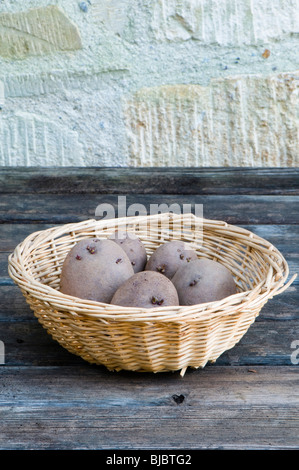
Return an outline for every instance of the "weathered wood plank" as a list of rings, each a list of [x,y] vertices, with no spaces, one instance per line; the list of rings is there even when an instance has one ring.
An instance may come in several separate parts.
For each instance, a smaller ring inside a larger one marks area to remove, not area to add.
[[[195,168],[73,168],[16,168],[2,167],[0,174],[0,192],[5,193],[57,193],[120,194],[124,193],[165,194],[253,194],[274,194],[278,195],[285,194],[292,195],[299,194],[299,169],[295,168]]]
[[[0,286],[0,321],[21,321],[32,318],[31,310],[18,286],[13,283],[13,285],[4,285]]]
[[[167,210],[171,210],[171,205],[176,204],[175,208],[179,207],[181,213],[185,210],[195,212],[196,205],[203,205],[203,216],[208,219],[223,220],[231,224],[245,225],[268,224],[278,224],[289,225],[298,224],[298,196],[255,196],[243,195],[213,196],[183,195],[154,195],[136,194],[126,195],[124,213],[120,215],[118,195],[100,195],[82,194],[72,195],[50,194],[42,196],[38,194],[28,194],[25,198],[18,195],[2,194],[0,201],[0,223],[6,223],[59,224],[76,222],[92,218],[100,218],[97,208],[102,204],[110,204],[113,209],[113,216],[126,215],[132,215],[131,208],[132,204],[142,204],[146,214],[156,213],[157,207],[164,204]]]
[[[28,236],[33,233],[41,230],[45,230],[56,225],[54,224],[22,224],[24,223],[16,224],[7,224],[3,223],[0,228],[0,252],[9,252],[13,251],[17,244],[24,240]]]
[[[298,243],[299,235],[298,211],[299,169],[156,169],[57,169],[3,169],[0,173],[0,338],[5,347],[5,364],[0,366],[0,420],[0,449],[219,449],[299,449],[299,421],[298,366],[293,359],[299,360],[293,345],[299,339],[299,279],[282,295],[273,298],[265,305],[256,321],[237,345],[222,355],[215,364],[206,366],[203,370],[187,370],[183,379],[178,373],[158,374],[143,374],[127,372],[111,373],[103,366],[92,366],[79,357],[69,353],[48,335],[34,316],[17,286],[13,285],[7,273],[7,257],[9,252],[30,233],[58,224],[94,218],[97,205],[109,202],[117,209],[117,195],[127,195],[127,206],[136,202],[144,204],[149,213],[150,204],[190,204],[193,211],[196,204],[203,204],[204,217],[218,219],[246,227],[274,244],[284,255],[289,263],[291,274],[299,271]],[[176,402],[174,396],[182,397]]]
[[[142,374],[126,372],[111,373],[97,367],[19,368],[4,367],[1,377],[0,414],[1,420],[0,449],[218,449],[296,449],[299,445],[299,376],[295,367],[257,367],[254,374],[249,367],[218,367],[214,365],[195,371],[187,371],[183,379],[177,374]],[[178,405],[175,396],[183,397]]]
[[[260,224],[258,225],[245,225],[244,228],[245,228],[266,239],[285,253],[299,256],[298,251],[299,229],[299,224],[285,225],[274,224],[268,225]],[[8,224],[3,223],[1,226],[0,237],[0,252],[9,252],[13,250],[17,244],[24,240],[28,236],[32,233],[38,231],[61,225],[62,224],[47,224],[43,223],[37,224],[24,224],[22,223]],[[241,223],[239,226],[243,227]]]
[[[72,354],[62,347],[55,341],[51,337],[41,325],[37,323],[37,321],[32,315],[32,318],[21,322],[6,322],[0,321],[0,339],[3,341],[5,349],[5,364],[9,366],[34,366],[38,367],[43,366],[55,366],[72,365],[77,366],[84,363],[83,359]]]

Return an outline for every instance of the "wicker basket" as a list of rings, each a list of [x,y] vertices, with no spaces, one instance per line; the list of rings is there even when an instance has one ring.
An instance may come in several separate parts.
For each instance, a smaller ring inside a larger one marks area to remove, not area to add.
[[[38,320],[53,338],[69,351],[91,363],[104,365],[110,370],[154,371],[179,371],[183,377],[187,367],[198,368],[215,361],[223,352],[233,347],[244,335],[259,313],[264,304],[275,295],[284,291],[292,282],[296,275],[286,283],[289,273],[288,265],[279,251],[270,243],[247,230],[220,221],[201,219],[191,214],[180,215],[168,213],[164,214],[105,220],[88,220],[33,233],[17,246],[9,258],[9,274],[19,287]],[[150,309],[128,308],[85,300],[62,294],[59,290],[61,268],[66,255],[73,245],[84,237],[107,238],[117,227],[136,233],[144,243],[149,256],[162,242],[174,239],[180,239],[190,243],[200,257],[206,257],[220,262],[231,270],[239,292],[220,301],[190,306],[162,307]]]

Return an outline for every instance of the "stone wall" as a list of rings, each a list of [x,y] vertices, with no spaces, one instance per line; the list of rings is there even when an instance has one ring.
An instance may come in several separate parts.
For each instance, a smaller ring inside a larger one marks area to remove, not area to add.
[[[0,165],[23,166],[248,166],[299,166],[299,0],[85,0],[0,0]]]

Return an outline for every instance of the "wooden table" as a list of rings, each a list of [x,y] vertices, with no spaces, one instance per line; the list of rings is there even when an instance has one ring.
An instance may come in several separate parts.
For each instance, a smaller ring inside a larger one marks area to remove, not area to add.
[[[107,371],[104,367],[91,365],[66,351],[49,336],[33,315],[21,294],[7,274],[7,256],[29,233],[55,225],[94,218],[96,206],[104,202],[112,203],[117,210],[118,195],[126,196],[128,205],[138,201],[148,208],[151,203],[203,204],[204,217],[222,220],[245,227],[272,242],[284,255],[289,264],[290,274],[299,273],[299,169],[192,169],[114,169],[88,168],[11,169],[3,167],[0,171],[1,198],[0,203],[0,337],[3,353],[0,368],[0,449],[53,449],[76,450],[83,449],[122,450],[227,449],[299,449],[299,278],[282,294],[269,301],[241,341],[232,349],[224,353],[215,363],[198,370],[188,370],[183,378],[178,372],[157,374]]]

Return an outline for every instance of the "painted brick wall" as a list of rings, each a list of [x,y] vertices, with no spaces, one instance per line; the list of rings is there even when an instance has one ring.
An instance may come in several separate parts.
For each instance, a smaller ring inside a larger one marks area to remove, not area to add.
[[[23,166],[241,166],[299,166],[299,0],[85,0],[1,0],[0,5],[0,165]]]

